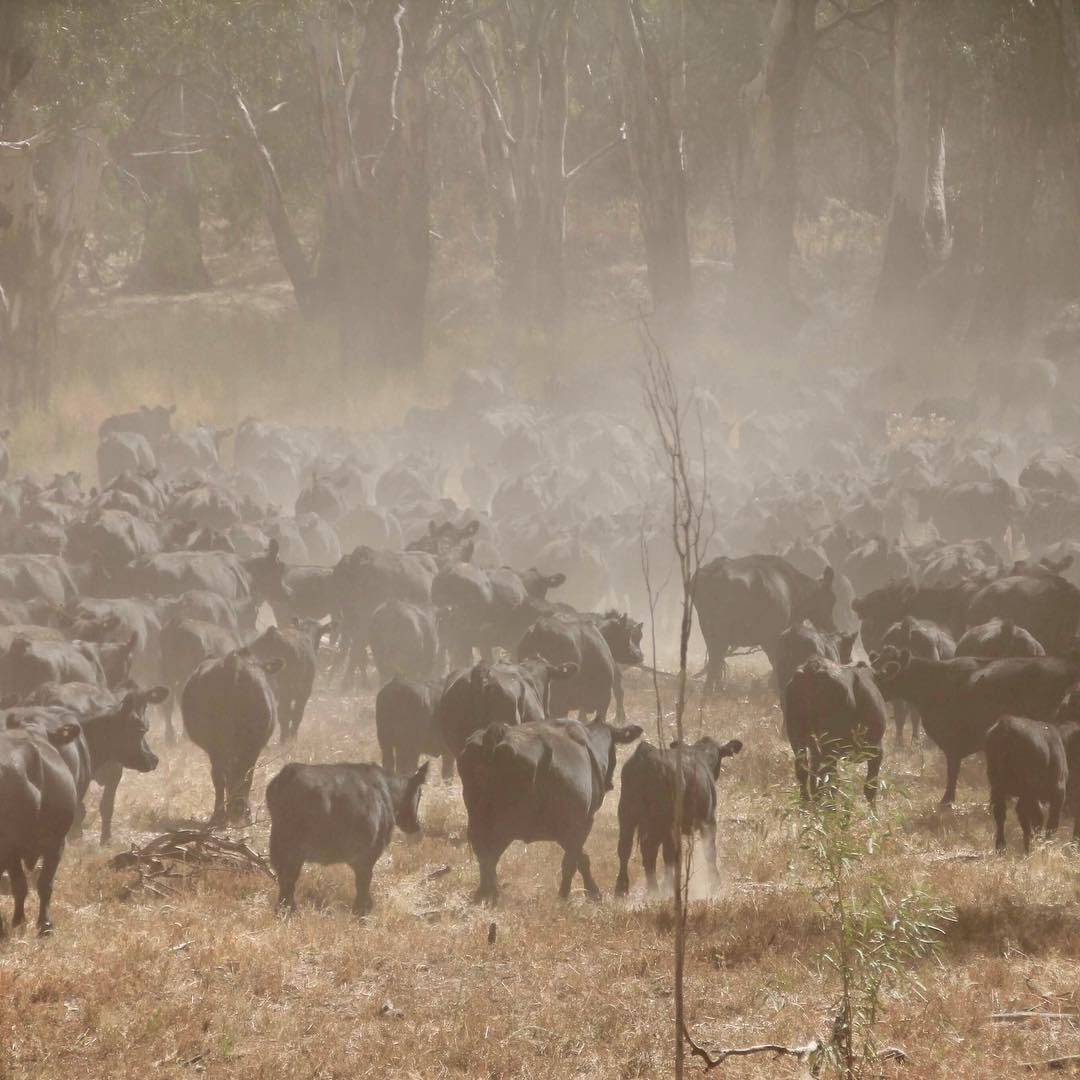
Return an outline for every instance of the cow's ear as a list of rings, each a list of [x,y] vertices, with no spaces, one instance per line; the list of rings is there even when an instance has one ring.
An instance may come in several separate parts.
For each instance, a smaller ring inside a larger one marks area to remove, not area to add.
[[[628,744],[640,738],[644,729],[638,725],[628,725],[621,727],[612,729],[612,738],[614,743],[619,744]]]
[[[737,739],[733,739],[720,747],[720,757],[723,758],[733,756],[741,752],[743,748],[743,743]]]
[[[148,704],[162,704],[169,696],[169,688],[162,685],[158,685],[145,692],[145,697]]]
[[[557,679],[568,679],[575,675],[579,669],[579,665],[572,662],[566,662],[556,665],[548,665],[551,677]]]
[[[895,661],[889,661],[884,666],[882,670],[882,674],[885,678],[889,679],[893,678],[900,673],[901,669],[900,664]]]
[[[881,653],[876,651],[872,651],[868,654],[869,656],[870,665],[875,666],[881,658]]]
[[[78,737],[81,733],[82,729],[78,723],[70,722],[61,725],[48,731],[47,739],[55,748],[69,743]]]
[[[562,573],[554,573],[546,577],[545,582],[547,588],[551,589],[560,587],[566,583],[566,575]]]
[[[264,672],[270,675],[280,672],[285,665],[284,659],[280,658],[275,658],[261,662],[259,666],[261,666]]]

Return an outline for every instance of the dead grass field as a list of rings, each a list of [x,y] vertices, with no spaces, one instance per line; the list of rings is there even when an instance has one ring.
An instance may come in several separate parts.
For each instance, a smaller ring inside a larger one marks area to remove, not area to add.
[[[52,940],[19,935],[0,946],[0,1077],[451,1077],[655,1077],[671,1075],[670,903],[645,901],[638,864],[630,902],[589,903],[579,891],[564,905],[555,896],[559,858],[553,845],[513,846],[501,863],[502,906],[492,914],[467,902],[476,879],[458,786],[430,785],[421,807],[427,831],[414,843],[397,836],[375,874],[376,913],[360,922],[351,915],[352,875],[346,868],[306,868],[298,891],[299,913],[289,922],[272,915],[273,885],[263,877],[210,870],[168,900],[130,888],[134,874],[107,868],[108,854],[209,811],[212,791],[202,754],[187,744],[165,754],[157,774],[126,776],[118,797],[116,838],[106,853],[91,839],[70,845],[58,878]],[[1080,1050],[1080,1033],[1070,1021],[994,1024],[991,1013],[1008,1010],[1080,1011],[1080,857],[1061,841],[1019,858],[1019,835],[1010,821],[1013,855],[993,858],[981,763],[968,763],[955,813],[942,817],[934,809],[944,777],[940,754],[929,746],[886,758],[886,775],[905,789],[888,796],[881,814],[896,834],[862,870],[882,875],[898,889],[920,884],[955,903],[957,914],[937,959],[921,965],[919,982],[887,1002],[881,1040],[905,1048],[911,1064],[882,1068],[907,1077],[1010,1077],[1026,1062]],[[722,889],[692,903],[686,996],[693,1030],[709,1043],[800,1042],[825,1031],[833,989],[820,963],[823,929],[785,811],[793,791],[789,751],[778,735],[778,714],[761,686],[748,685],[702,717],[708,732],[741,736],[748,748],[724,768],[720,832]],[[305,722],[295,756],[314,761],[376,758],[372,700],[321,695]],[[588,845],[598,879],[610,891],[615,875],[617,789],[608,796]],[[799,1065],[782,1061],[744,1058],[727,1063],[714,1074],[747,1077],[799,1076]],[[262,789],[285,758],[275,744],[260,765],[255,794],[260,819],[246,834],[260,851],[268,844]],[[652,728],[647,694],[641,688],[630,695],[630,716]],[[91,793],[87,836],[94,836],[96,795]],[[497,942],[488,945],[489,922],[498,925]]]

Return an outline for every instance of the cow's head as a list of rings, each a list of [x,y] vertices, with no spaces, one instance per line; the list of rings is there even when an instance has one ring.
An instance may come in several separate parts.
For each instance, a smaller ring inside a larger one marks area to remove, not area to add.
[[[271,539],[264,555],[255,556],[244,561],[244,566],[250,577],[252,595],[260,600],[279,600],[288,598],[288,590],[285,585],[284,578],[287,568],[280,556],[280,546],[277,539]]]
[[[887,697],[891,696],[897,684],[909,670],[911,662],[911,652],[906,649],[901,650],[893,646],[887,646],[879,653],[871,654],[871,667],[875,681],[883,695]]]
[[[742,742],[737,739],[733,739],[721,745],[709,736],[703,736],[687,749],[699,757],[707,767],[714,780],[718,779],[722,762],[726,758],[739,753],[743,748]],[[673,741],[670,748],[675,749],[679,743]]]
[[[641,664],[644,659],[641,647],[643,631],[643,623],[632,620],[628,614],[611,611],[605,614],[602,626],[602,632],[616,663],[625,664]]]
[[[395,801],[395,822],[403,832],[412,834],[422,829],[419,814],[419,806],[423,785],[427,778],[430,762],[425,761],[407,781],[402,778],[400,782],[400,790]]]
[[[147,743],[148,724],[145,715],[148,705],[163,703],[170,692],[163,685],[145,691],[133,690],[125,695],[116,711],[98,717],[88,722],[85,728],[93,757],[97,760],[114,760],[124,767],[141,772],[151,772],[158,766],[158,759]]]
[[[836,601],[834,586],[834,570],[828,565],[819,580],[812,583],[799,611],[793,612],[793,616],[807,618],[817,627],[830,631],[835,630],[833,611]]]
[[[106,685],[110,688],[117,688],[131,677],[131,671],[138,647],[138,633],[133,633],[125,642],[105,642],[96,645],[96,656],[106,679]]]

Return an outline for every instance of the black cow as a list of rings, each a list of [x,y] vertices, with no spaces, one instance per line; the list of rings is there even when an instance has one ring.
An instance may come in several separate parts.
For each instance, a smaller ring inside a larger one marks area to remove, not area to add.
[[[707,735],[691,746],[683,746],[680,756],[674,743],[666,752],[645,741],[641,742],[622,768],[620,797],[618,809],[619,831],[618,851],[620,866],[614,892],[621,897],[629,891],[629,862],[636,833],[639,838],[643,866],[649,892],[657,890],[656,863],[658,851],[662,849],[666,869],[670,872],[674,863],[675,784],[677,763],[681,755],[683,783],[682,831],[686,836],[700,832],[705,842],[705,861],[714,885],[719,882],[715,839],[717,799],[715,786],[723,759],[741,752],[742,744],[737,738],[721,745]]]
[[[762,647],[774,668],[779,639],[786,628],[806,618],[821,629],[834,630],[833,614],[835,599],[832,568],[828,566],[820,579],[808,578],[780,556],[753,555],[735,559],[719,557],[699,569],[692,583],[693,602],[708,651],[707,693],[722,684],[726,667],[726,657],[732,648],[740,646]]]
[[[395,826],[410,834],[420,830],[419,803],[428,768],[427,762],[407,778],[371,764],[288,764],[267,784],[266,801],[271,817],[270,860],[279,881],[278,908],[295,910],[295,885],[305,862],[349,865],[355,874],[356,890],[353,912],[363,916],[373,909],[370,887],[374,865],[388,844]]]
[[[206,659],[224,657],[241,645],[235,631],[200,619],[179,617],[169,621],[161,630],[161,680],[171,691],[170,705],[165,714],[166,740],[170,746],[176,741],[173,720],[174,708],[180,701],[182,689],[198,666]]]
[[[72,775],[57,747],[79,736],[79,724],[69,722],[51,734],[51,740],[31,730],[0,732],[0,869],[8,872],[14,898],[13,926],[18,927],[25,919],[25,901],[29,889],[24,867],[42,862],[36,885],[39,901],[37,924],[39,935],[52,932],[50,909],[54,878],[62,856],[67,836],[75,819],[78,800]],[[0,916],[0,937],[4,934],[3,920]]]
[[[996,618],[967,629],[956,644],[955,655],[994,658],[1019,657],[1036,657],[1045,655],[1045,649],[1027,630],[1007,620]]]
[[[382,684],[397,674],[422,679],[429,677],[434,672],[438,647],[438,639],[435,611],[430,606],[392,599],[380,605],[372,614],[369,632],[369,640],[372,656]]]
[[[1050,653],[1060,655],[1073,646],[1080,626],[1080,589],[1059,575],[1029,567],[1027,572],[1002,577],[987,584],[972,597],[967,614],[968,626],[975,626],[997,617],[1024,627]]]
[[[210,824],[250,822],[250,792],[257,759],[269,741],[277,722],[276,698],[268,678],[282,669],[282,659],[257,662],[247,650],[235,650],[223,658],[204,660],[187,681],[181,696],[181,711],[185,730],[192,742],[206,752],[210,760],[215,802]]]
[[[962,760],[982,749],[987,729],[1003,714],[1025,715],[1034,720],[1050,720],[1070,687],[1080,679],[1080,658],[1009,658],[994,660],[966,657],[943,661],[923,660],[889,647],[873,659],[873,667],[878,686],[886,699],[902,698],[912,703],[922,715],[924,729],[946,757],[947,779],[942,804],[951,804],[955,799],[957,778]]]
[[[5,693],[21,698],[29,694],[40,685],[49,682],[85,682],[105,687],[107,680],[99,659],[92,653],[71,642],[34,640],[20,634],[14,638],[9,649],[0,659],[0,681]]]
[[[570,678],[577,670],[574,664],[555,665],[541,659],[531,659],[519,663],[477,664],[471,668],[454,672],[448,676],[435,714],[447,746],[455,756],[461,753],[467,739],[474,732],[495,723],[511,725],[544,720],[549,716],[551,684],[555,681]]]
[[[907,649],[912,655],[925,659],[944,660],[952,658],[956,653],[956,646],[950,633],[932,620],[917,618],[909,615],[892,625],[885,633],[882,640],[883,647],[891,646],[902,652]],[[911,741],[915,743],[921,732],[921,718],[917,710],[910,703],[898,698],[893,701],[893,707],[896,745],[902,744],[905,724],[910,724]]]
[[[436,717],[439,702],[443,692],[443,680],[421,681],[399,676],[392,679],[379,690],[375,703],[376,730],[384,768],[406,776],[416,770],[421,755],[442,758],[442,779],[449,781],[454,775],[454,759]]]
[[[100,840],[101,845],[109,843],[117,790],[125,767],[144,772],[155,769],[159,761],[146,742],[147,727],[145,713],[148,705],[162,703],[170,693],[166,687],[160,686],[144,691],[132,690],[120,695],[90,684],[72,683],[48,683],[36,689],[26,702],[28,707],[65,710],[77,718],[81,728],[81,735],[61,751],[72,768],[80,804],[78,826],[85,812],[81,805],[91,779],[103,788],[99,810],[101,819]],[[24,710],[13,710],[8,717],[19,716]],[[54,731],[56,723],[50,722],[45,726]]]
[[[784,710],[786,734],[795,756],[795,773],[804,800],[811,797],[819,786],[825,769],[840,756],[858,753],[865,756],[867,769],[864,793],[868,801],[874,802],[882,757],[881,745],[887,724],[887,709],[870,668],[863,664],[844,667],[823,657],[813,657],[796,670],[786,688]]]
[[[527,631],[517,648],[518,660],[539,659],[575,667],[574,675],[557,681],[551,688],[548,716],[564,717],[573,709],[579,710],[579,719],[585,719],[587,713],[595,712],[595,719],[604,720],[616,689],[620,714],[622,710],[622,689],[618,663],[637,664],[643,660],[639,645],[633,642],[633,627],[623,615],[605,619],[608,632],[591,619],[562,613],[540,619]],[[616,655],[611,646],[612,640],[619,651]]]
[[[558,842],[564,853],[559,894],[567,899],[575,872],[580,872],[588,896],[599,900],[600,890],[593,878],[584,845],[606,793],[612,786],[618,745],[631,743],[643,733],[638,725],[615,728],[602,721],[534,721],[513,727],[498,723],[471,734],[457,760],[468,817],[468,838],[479,865],[480,882],[474,900],[495,905],[498,896],[497,865],[503,853],[513,840]]]
[[[176,410],[176,404],[168,407],[162,406],[148,407],[142,404],[137,411],[110,416],[101,424],[98,431],[99,439],[103,439],[112,432],[135,432],[146,438],[152,447],[158,447],[172,431],[172,418]]]
[[[271,626],[249,646],[251,653],[261,660],[281,659],[284,665],[274,680],[277,699],[281,742],[295,739],[314,686],[316,676],[318,650],[323,634],[329,631],[331,624],[299,619],[295,625],[283,628]]]
[[[885,632],[893,625],[908,616],[929,620],[948,630],[954,640],[962,635],[968,624],[967,615],[971,597],[979,588],[978,582],[964,581],[956,584],[923,586],[910,581],[892,583],[857,599],[852,606],[855,613],[860,619],[860,634],[864,648],[871,652],[881,649]]]
[[[1042,825],[1041,803],[1049,805],[1045,834],[1048,839],[1057,829],[1065,800],[1069,769],[1061,733],[1054,724],[1004,714],[987,731],[985,743],[986,766],[990,787],[991,806],[995,822],[995,848],[1000,854],[1006,850],[1005,823],[1008,799],[1017,798],[1016,813],[1022,829],[1025,854],[1030,851],[1032,833]],[[1077,820],[1075,835],[1080,836],[1080,820]]]
[[[778,685],[781,691],[786,687],[796,669],[813,656],[821,656],[841,664],[851,663],[854,644],[858,637],[856,633],[847,634],[820,630],[806,618],[801,621],[787,628],[780,637],[774,662]]]

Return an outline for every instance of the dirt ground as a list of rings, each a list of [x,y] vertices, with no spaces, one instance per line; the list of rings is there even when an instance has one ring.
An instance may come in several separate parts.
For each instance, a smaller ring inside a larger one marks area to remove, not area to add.
[[[672,1074],[671,901],[646,899],[638,862],[629,901],[614,901],[618,787],[607,796],[588,845],[595,873],[608,895],[597,905],[577,891],[567,904],[556,899],[559,852],[553,845],[513,846],[501,862],[502,905],[493,913],[468,903],[476,878],[458,785],[430,784],[420,807],[426,830],[417,841],[396,836],[374,876],[375,913],[360,922],[351,915],[352,876],[346,867],[307,867],[300,881],[297,916],[284,922],[273,915],[274,884],[261,875],[207,869],[162,898],[137,885],[135,872],[109,869],[107,857],[155,834],[210,814],[212,791],[206,758],[187,742],[168,751],[154,731],[163,763],[154,775],[126,774],[118,796],[114,841],[105,852],[96,844],[96,788],[90,793],[86,840],[70,844],[58,877],[51,940],[23,933],[0,945],[0,1077],[424,1077],[658,1077]],[[1010,855],[994,858],[982,763],[967,763],[955,811],[938,813],[944,762],[933,745],[894,751],[890,735],[885,774],[894,787],[882,803],[881,820],[894,834],[860,872],[879,875],[893,891],[920,885],[957,908],[937,958],[922,963],[914,980],[886,1001],[880,1041],[904,1048],[909,1065],[883,1065],[883,1074],[916,1077],[1015,1077],[1024,1063],[1080,1051],[1080,1032],[1071,1020],[996,1023],[992,1014],[1008,1011],[1080,1012],[1080,856],[1062,838],[1020,858],[1018,828],[1010,817]],[[712,896],[695,877],[689,929],[687,1005],[691,1028],[707,1046],[733,1046],[766,1041],[802,1043],[826,1031],[836,983],[823,962],[822,920],[794,837],[790,751],[778,732],[779,713],[765,684],[742,673],[726,698],[691,717],[690,730],[743,739],[747,747],[723,772],[719,832],[721,887]],[[264,785],[289,756],[311,761],[376,760],[372,696],[343,697],[323,691],[316,696],[295,749],[267,748],[255,784],[256,823],[243,833],[260,852],[268,848]],[[727,1062],[715,1075],[778,1077],[801,1075],[797,1062],[748,1057]],[[627,712],[656,736],[647,684],[634,679]]]

